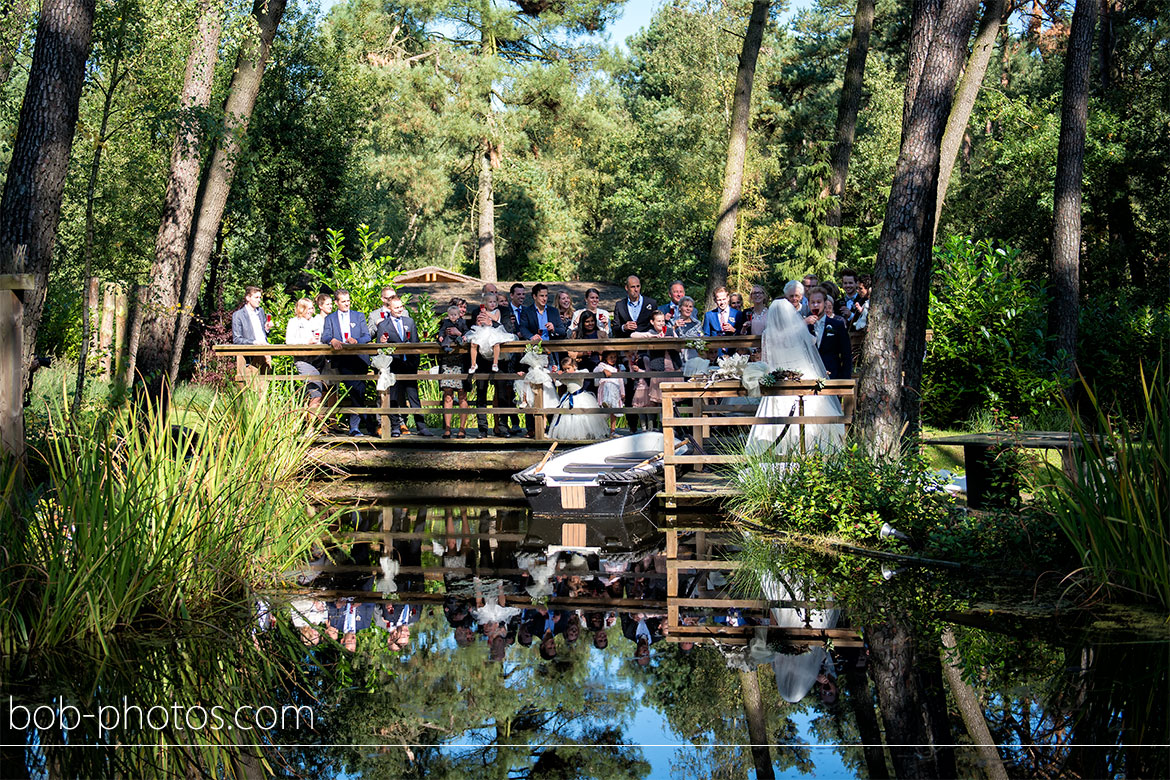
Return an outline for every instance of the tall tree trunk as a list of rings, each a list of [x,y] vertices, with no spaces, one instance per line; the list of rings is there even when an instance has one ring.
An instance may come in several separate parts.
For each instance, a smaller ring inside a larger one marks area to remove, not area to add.
[[[39,21],[29,79],[19,117],[18,127],[0,204],[0,273],[32,273],[36,287],[24,296],[22,360],[26,385],[35,349],[36,337],[42,314],[57,233],[63,189],[78,116],[78,106],[85,75],[85,64],[90,48],[96,0],[45,0]]]
[[[480,152],[480,163],[478,187],[477,249],[480,278],[486,281],[497,281],[496,252],[495,254],[493,169],[498,162],[498,157],[491,139],[485,137]]]
[[[876,0],[858,0],[851,39],[849,45],[842,89],[839,100],[835,131],[835,142],[831,157],[831,176],[829,194],[832,199],[827,212],[826,223],[829,228],[827,259],[832,266],[836,264],[842,222],[841,217],[841,200],[845,189],[862,93],[864,73],[875,12]]]
[[[756,771],[756,777],[760,780],[769,780],[775,777],[766,725],[766,713],[763,707],[757,668],[750,671],[739,671],[739,675],[751,746],[751,751]]]
[[[1005,13],[1005,0],[984,0],[982,17],[945,129],[941,146],[939,179],[935,210],[934,237],[937,237],[938,226],[953,169],[963,140],[974,105],[987,71]]]
[[[1081,210],[1085,139],[1088,113],[1088,88],[1093,34],[1100,0],[1077,0],[1073,15],[1066,57],[1061,124],[1054,191],[1054,226],[1052,254],[1049,272],[1052,296],[1049,308],[1049,332],[1054,338],[1052,345],[1055,355],[1063,354],[1062,371],[1070,377],[1074,369],[1079,305],[1079,270],[1081,235]]]
[[[180,103],[179,123],[172,149],[161,220],[148,284],[140,286],[138,304],[129,339],[126,384],[132,384],[137,370],[157,382],[169,368],[173,347],[182,282],[200,177],[200,146],[203,136],[202,114],[209,106],[222,27],[222,8],[216,0],[202,0],[197,31],[187,61]]]
[[[731,252],[736,229],[738,209],[742,194],[754,75],[771,0],[753,0],[752,9],[739,61],[733,104],[727,159],[725,170],[723,191],[717,216],[710,256],[709,280],[706,293],[708,308],[713,304],[715,288],[726,285]]]
[[[978,694],[973,687],[962,679],[959,653],[953,631],[948,627],[942,632],[943,654],[944,658],[949,650],[956,657],[946,660],[943,666],[943,672],[979,758],[979,762],[989,780],[1008,780],[1008,775],[994,739],[990,733]]]
[[[907,64],[907,85],[904,94],[902,121],[902,138],[906,136],[913,107],[917,95],[917,91],[934,36],[934,29],[941,11],[942,0],[915,0],[912,9],[912,19]]]
[[[125,37],[126,13],[120,15],[118,36],[113,55],[109,80],[105,90],[102,113],[98,133],[95,139],[93,156],[91,161],[86,191],[84,252],[85,256],[83,278],[88,287],[92,273],[95,248],[95,223],[94,204],[97,184],[103,150],[109,139],[108,130],[115,92],[124,76],[121,70],[121,61]],[[80,411],[84,390],[89,347],[91,339],[91,311],[87,301],[82,314],[82,335],[78,363],[76,387],[71,411],[76,416]]]
[[[873,697],[868,679],[863,671],[851,670],[844,676],[850,705],[858,728],[858,734],[862,743],[868,776],[872,780],[887,780],[889,776],[879,727],[875,711]]]
[[[2,37],[0,37],[0,86],[7,84],[11,74],[11,70],[24,35],[32,8],[31,0],[11,0],[2,11]]]
[[[168,376],[171,386],[176,382],[188,329],[227,201],[240,152],[241,144],[253,111],[272,42],[285,7],[285,0],[254,0],[253,13],[259,27],[259,39],[245,43],[239,54],[225,104],[225,130],[211,157],[206,185],[203,193],[184,285]]]
[[[880,240],[871,301],[870,325],[864,349],[864,368],[860,380],[858,425],[873,451],[882,456],[898,454],[903,424],[906,420],[906,398],[917,408],[918,399],[904,394],[903,373],[921,375],[922,349],[914,345],[924,343],[926,293],[928,289],[941,140],[978,5],[977,0],[948,0],[940,8],[928,56],[925,61],[912,110],[902,142]],[[922,306],[920,315],[915,317],[910,311],[912,305]],[[906,337],[912,322],[915,333],[913,342]]]

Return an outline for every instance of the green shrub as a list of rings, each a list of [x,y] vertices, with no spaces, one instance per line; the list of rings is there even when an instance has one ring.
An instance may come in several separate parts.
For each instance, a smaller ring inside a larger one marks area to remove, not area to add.
[[[928,323],[934,334],[927,346],[923,383],[923,416],[934,425],[948,428],[982,410],[998,409],[1003,414],[1024,417],[1055,405],[1055,393],[1063,387],[1045,356],[1046,296],[1041,286],[1020,277],[1017,251],[996,246],[989,240],[974,241],[964,237],[950,237],[936,255],[938,273],[932,286]]]
[[[953,497],[941,489],[944,480],[928,469],[922,456],[908,453],[896,461],[877,461],[855,443],[838,452],[826,455],[811,453],[780,464],[773,453],[753,456],[732,475],[742,490],[731,500],[731,511],[747,520],[777,530],[833,538],[874,547],[897,546],[896,540],[879,538],[883,524],[888,523],[904,533],[921,540],[954,509]]]
[[[1144,416],[1145,401],[1140,383],[1133,381],[1140,364],[1149,372],[1160,362],[1170,366],[1170,302],[1164,303],[1161,308],[1137,305],[1123,293],[1117,300],[1093,295],[1082,304],[1079,321],[1077,365],[1089,386],[1093,388],[1099,403],[1133,420]]]

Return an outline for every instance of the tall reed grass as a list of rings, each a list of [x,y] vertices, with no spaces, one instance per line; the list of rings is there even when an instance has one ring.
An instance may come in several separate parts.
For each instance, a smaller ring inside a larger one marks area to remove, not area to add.
[[[1109,414],[1087,383],[1082,380],[1082,388],[1096,431],[1090,431],[1073,415],[1073,429],[1082,446],[1074,452],[1075,470],[1071,475],[1051,466],[1036,489],[1075,548],[1082,565],[1100,584],[1128,589],[1155,600],[1170,610],[1170,395],[1161,366],[1148,379],[1144,370],[1139,372],[1143,419],[1132,424]]]
[[[202,432],[176,426],[150,405],[127,407],[77,419],[51,417],[43,444],[30,456],[30,471],[41,480],[30,493],[16,493],[11,466],[0,466],[3,511],[9,514],[0,527],[0,653],[53,648],[86,638],[102,641],[116,631],[184,620],[202,620],[244,602],[250,589],[264,585],[305,558],[311,547],[323,537],[331,517],[313,515],[308,502],[307,454],[315,427],[291,394],[234,392],[219,395],[204,412]]]

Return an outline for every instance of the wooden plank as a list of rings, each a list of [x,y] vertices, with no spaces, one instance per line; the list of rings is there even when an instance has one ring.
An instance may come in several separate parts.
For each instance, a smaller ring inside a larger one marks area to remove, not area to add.
[[[739,569],[741,565],[738,561],[729,560],[727,561],[700,561],[696,560],[676,561],[666,560],[668,575],[671,568],[682,569],[711,570],[727,571]]]
[[[564,485],[560,488],[562,509],[584,509],[586,505],[585,493],[585,489],[584,485]]]
[[[562,527],[562,534],[561,545],[567,547],[582,547],[586,546],[586,536],[587,526],[583,523],[565,523]],[[562,488],[562,497],[564,494],[564,488]],[[582,488],[582,495],[585,490]]]
[[[731,417],[711,417],[703,419],[703,427],[715,426],[720,427],[753,425],[758,424],[787,424],[800,425],[823,424],[851,424],[851,418],[844,415],[826,416]],[[674,427],[693,427],[697,423],[694,418],[675,418],[663,418],[662,424],[663,428]]]
[[[730,464],[743,462],[746,456],[740,455],[674,455],[667,458],[667,462],[678,464],[688,463],[693,464],[703,463],[704,464]]]
[[[808,601],[767,600],[749,599],[688,598],[682,601],[682,606],[698,608],[736,608],[759,609],[779,608],[788,609],[806,609],[819,610],[835,608],[830,601],[827,606],[824,602]]]
[[[666,454],[674,454],[676,447],[676,439],[672,428],[663,428],[664,452],[664,480],[665,488],[669,491],[673,491],[676,486],[677,471],[675,467],[670,461]],[[674,399],[664,394],[662,398],[662,416],[674,415]]]

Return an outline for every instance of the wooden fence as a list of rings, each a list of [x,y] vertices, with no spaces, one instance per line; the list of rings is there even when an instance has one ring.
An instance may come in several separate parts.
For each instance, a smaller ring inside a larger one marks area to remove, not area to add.
[[[856,399],[856,379],[844,380],[786,380],[769,387],[761,387],[761,396],[795,396],[796,415],[757,417],[757,404],[745,404],[743,412],[722,403],[725,399],[747,397],[747,392],[736,379],[705,384],[701,382],[667,382],[662,384],[665,481],[664,492],[668,497],[677,491],[679,465],[690,465],[701,471],[705,466],[743,462],[744,455],[707,453],[704,446],[711,439],[711,428],[746,427],[758,424],[792,425],[798,428],[802,453],[805,445],[804,426],[815,424],[851,424]],[[842,412],[841,416],[805,416],[804,399],[812,395],[825,395],[842,398]],[[689,429],[700,450],[697,454],[679,455],[675,453],[678,429]]]
[[[340,406],[334,412],[383,416],[382,439],[390,439],[389,415],[424,414],[485,415],[528,415],[534,417],[534,439],[547,439],[549,417],[565,414],[618,415],[661,415],[662,404],[634,407],[627,396],[626,406],[615,408],[557,408],[557,399],[545,399],[541,386],[534,386],[534,404],[530,407],[474,406],[446,409],[423,397],[420,388],[421,408],[390,406],[389,392],[382,392],[377,406]],[[312,378],[296,373],[257,373],[247,363],[247,358],[260,356],[306,358],[321,358],[377,354],[388,346],[371,343],[360,345],[346,345],[336,349],[326,345],[216,345],[216,355],[236,358],[238,383],[263,386],[273,382],[303,382],[310,380],[331,383],[355,381],[377,382],[378,373],[357,374],[325,373]],[[679,338],[642,339],[608,339],[558,340],[544,343],[545,353],[632,351],[682,350],[696,339]],[[415,381],[437,383],[441,379],[470,379],[474,381],[511,381],[521,378],[519,373],[481,372],[440,374],[423,371],[416,373],[395,373],[396,382]],[[709,350],[757,350],[761,341],[758,336],[728,336],[703,339]],[[429,356],[434,363],[443,352],[434,341],[414,344],[393,344],[393,354]],[[614,375],[625,380],[682,379],[682,370],[668,371],[624,371]],[[530,342],[517,341],[501,344],[501,353],[523,353]],[[578,375],[601,379],[604,375],[600,372]],[[473,345],[468,345],[465,350],[478,349]]]

